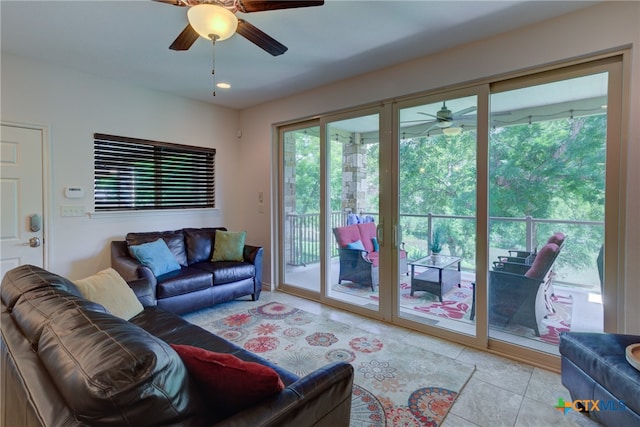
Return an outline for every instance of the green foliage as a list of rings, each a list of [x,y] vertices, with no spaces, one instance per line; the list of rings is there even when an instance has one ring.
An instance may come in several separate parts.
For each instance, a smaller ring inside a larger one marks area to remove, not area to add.
[[[295,191],[295,212],[300,215],[320,212],[320,138],[310,133],[319,134],[317,127],[315,132],[297,132],[295,136],[295,180],[296,184]],[[342,174],[341,170],[342,160],[342,144],[335,142],[331,142],[330,157],[331,183],[330,187],[332,190],[330,194],[332,211],[341,211],[341,196]]]
[[[315,136],[311,136],[306,133],[297,132],[295,142],[295,181],[296,185],[295,210],[297,214],[317,213],[321,210],[319,204],[320,198],[320,147],[319,138]]]
[[[490,217],[523,219],[528,216],[539,219],[570,221],[604,221],[605,183],[606,115],[599,115],[496,128],[491,130],[489,146],[489,213]],[[403,238],[411,260],[427,254],[429,237],[427,214],[435,214],[434,225],[442,230],[441,243],[451,255],[463,257],[465,266],[475,268],[477,173],[476,132],[468,130],[457,136],[436,135],[407,138],[400,140],[399,200]],[[570,237],[557,262],[577,269],[594,266],[597,252],[603,240],[603,227],[542,223],[535,229],[536,243],[541,246],[554,231],[563,231]],[[296,140],[296,213],[319,213],[320,163],[319,137],[300,134]],[[525,223],[495,219],[490,222],[490,247],[506,249],[525,246]],[[367,144],[364,149],[367,182],[365,207],[370,212],[377,212],[379,204],[379,144]],[[329,148],[330,200],[332,212],[342,211],[342,142],[332,141]],[[436,217],[441,215],[472,217],[449,219]]]
[[[436,226],[433,231],[432,236],[430,247],[432,253],[438,254],[442,251],[442,247],[444,236],[444,229],[440,226]]]

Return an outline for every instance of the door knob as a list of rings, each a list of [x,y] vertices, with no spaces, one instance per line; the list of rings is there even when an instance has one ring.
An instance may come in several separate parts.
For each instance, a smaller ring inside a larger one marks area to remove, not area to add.
[[[33,237],[29,239],[29,246],[32,247],[39,247],[40,245],[40,241],[39,237]]]

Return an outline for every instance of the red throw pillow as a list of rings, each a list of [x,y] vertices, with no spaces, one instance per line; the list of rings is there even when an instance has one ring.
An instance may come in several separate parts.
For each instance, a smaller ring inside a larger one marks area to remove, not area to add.
[[[246,362],[231,354],[218,353],[192,346],[171,344],[172,348],[178,353],[191,376],[206,394],[207,402],[215,406],[216,410],[229,415],[248,407],[284,389],[284,385],[276,371],[269,367],[253,362]]]

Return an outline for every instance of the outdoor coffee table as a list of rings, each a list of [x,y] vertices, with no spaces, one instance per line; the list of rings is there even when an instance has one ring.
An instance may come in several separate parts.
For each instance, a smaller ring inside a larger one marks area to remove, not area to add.
[[[437,256],[430,255],[424,258],[419,259],[410,263],[411,267],[411,290],[410,294],[412,297],[415,291],[426,291],[437,295],[440,301],[443,302],[443,295],[456,286],[460,287],[461,277],[461,258],[457,257],[439,255]],[[427,269],[416,274],[416,267],[423,267]]]

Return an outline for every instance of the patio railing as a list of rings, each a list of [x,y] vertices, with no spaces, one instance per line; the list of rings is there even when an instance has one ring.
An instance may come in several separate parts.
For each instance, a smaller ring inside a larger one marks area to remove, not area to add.
[[[300,215],[290,214],[286,216],[286,238],[287,244],[286,251],[288,256],[286,260],[288,265],[300,266],[318,262],[320,261],[320,214],[306,214]],[[347,217],[347,213],[339,212],[332,212],[330,228],[346,225]],[[332,244],[332,257],[338,255],[337,247]]]
[[[569,236],[570,245],[566,245],[558,262],[571,268],[571,259],[586,259],[587,264],[593,258],[593,266],[600,246],[594,242],[601,242],[604,234],[604,223],[597,221],[576,221],[534,218],[529,216],[524,218],[490,217],[490,258],[505,254],[508,249],[517,248],[523,250],[532,251],[542,246],[553,232],[562,231]],[[450,240],[448,248],[450,254],[463,257],[463,268],[471,271],[475,270],[475,247],[473,243],[475,239],[475,217],[468,216],[429,214],[422,214],[401,215],[402,237],[410,260],[429,255],[428,244],[435,225],[440,223],[455,227],[459,230],[465,230],[457,240]],[[320,214],[292,215],[286,216],[286,242],[287,256],[286,261],[288,265],[299,266],[320,262]],[[346,225],[347,214],[343,212],[332,212],[330,228]],[[331,257],[337,256],[337,245],[331,244]],[[377,213],[365,213],[376,217]],[[565,282],[569,274],[564,274]],[[581,271],[580,267],[571,270]],[[583,279],[575,279],[581,283]]]

